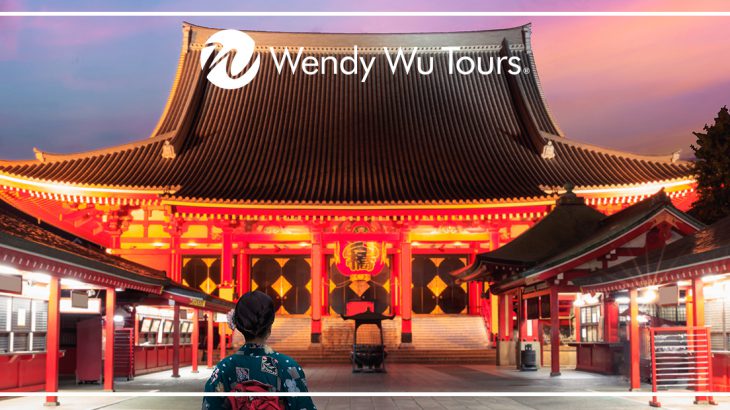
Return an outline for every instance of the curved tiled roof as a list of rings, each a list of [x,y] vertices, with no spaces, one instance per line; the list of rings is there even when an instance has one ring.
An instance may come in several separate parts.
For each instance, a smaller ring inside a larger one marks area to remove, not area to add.
[[[150,140],[94,152],[70,155],[44,155],[43,161],[0,162],[0,172],[23,178],[91,186],[168,190],[173,198],[240,203],[312,204],[382,204],[457,203],[545,197],[545,187],[558,187],[569,181],[579,187],[618,186],[689,178],[692,170],[687,162],[672,162],[669,155],[663,158],[638,156],[569,141],[562,136],[545,103],[533,61],[529,26],[480,32],[426,34],[310,34],[247,32],[256,42],[262,65],[253,82],[237,90],[223,90],[208,82],[198,63],[203,42],[216,30],[185,24],[181,59],[169,102]],[[358,76],[276,73],[268,45],[281,51],[283,46],[303,47],[309,55],[351,53],[354,44],[362,54],[377,54],[375,65],[366,82]],[[482,57],[519,56],[530,72],[522,75],[448,75],[446,46],[461,46],[458,56]],[[430,76],[389,72],[383,47],[419,47],[419,56],[434,59],[434,72]],[[542,159],[540,150],[547,140],[553,141],[556,158]],[[176,158],[167,160],[160,155],[167,140],[175,147]]]

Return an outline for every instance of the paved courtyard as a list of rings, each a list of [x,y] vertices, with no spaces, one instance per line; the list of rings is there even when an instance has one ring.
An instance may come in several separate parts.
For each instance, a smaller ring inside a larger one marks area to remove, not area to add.
[[[429,365],[399,364],[390,366],[388,374],[352,374],[348,365],[306,366],[308,383],[313,392],[556,392],[626,392],[626,382],[619,377],[608,377],[573,371],[565,371],[561,377],[550,378],[547,371],[526,373],[488,365]],[[314,399],[320,409],[441,409],[448,408],[471,409],[550,409],[563,410],[592,408],[601,409],[650,409],[644,397],[318,397]],[[61,409],[199,409],[201,400],[197,397],[61,397]],[[117,382],[116,387],[117,392],[200,392],[210,370],[202,368],[199,374],[192,374],[189,368],[183,368],[179,379],[170,378],[170,371],[141,376],[130,382]],[[0,409],[42,409],[43,398],[38,397],[24,397],[0,401]],[[663,399],[664,409],[696,409],[689,397]],[[99,386],[88,385],[78,386],[65,384],[63,391],[99,391]],[[720,406],[712,408],[730,408],[730,398],[719,398]]]

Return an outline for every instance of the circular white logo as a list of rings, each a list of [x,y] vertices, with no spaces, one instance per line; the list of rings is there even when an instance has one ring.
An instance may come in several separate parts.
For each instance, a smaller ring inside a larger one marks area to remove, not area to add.
[[[200,63],[203,70],[210,68],[207,79],[216,86],[226,89],[238,89],[251,82],[259,71],[260,59],[258,55],[247,71],[243,72],[251,60],[255,50],[255,41],[245,33],[237,30],[223,30],[215,33],[208,38],[200,56]],[[221,48],[216,53],[217,46]],[[232,55],[232,61],[228,61]]]

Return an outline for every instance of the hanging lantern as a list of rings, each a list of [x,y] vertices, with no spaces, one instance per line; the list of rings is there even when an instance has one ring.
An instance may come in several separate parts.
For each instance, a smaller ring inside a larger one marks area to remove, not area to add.
[[[343,241],[335,242],[334,257],[334,261],[339,272],[346,276],[361,275],[375,276],[382,271],[386,263],[387,253],[385,242]]]

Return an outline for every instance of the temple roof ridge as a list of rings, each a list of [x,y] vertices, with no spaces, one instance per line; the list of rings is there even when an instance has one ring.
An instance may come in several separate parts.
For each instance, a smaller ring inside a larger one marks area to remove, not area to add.
[[[144,147],[157,142],[171,139],[173,136],[171,132],[166,134],[154,136],[118,145],[107,146],[92,150],[67,153],[60,153],[45,151],[38,148],[33,148],[35,159],[8,160],[0,159],[0,167],[11,166],[15,166],[32,165],[40,163],[45,163],[67,161],[118,153]]]
[[[339,48],[350,49],[356,45],[360,48],[380,48],[394,46],[400,46],[405,48],[416,47],[438,47],[453,46],[468,47],[491,46],[500,47],[502,40],[506,37],[514,44],[527,46],[523,32],[531,31],[531,23],[506,28],[443,32],[390,32],[374,33],[352,32],[307,32],[251,30],[239,29],[254,39],[259,47],[282,47],[329,48],[334,51]],[[198,25],[188,22],[183,22],[183,31],[189,30],[192,36],[188,45],[199,45],[211,35],[216,32],[225,29]],[[461,43],[449,43],[454,41],[461,41]]]
[[[611,155],[621,156],[631,159],[656,162],[691,164],[691,161],[683,160],[673,160],[672,155],[679,151],[672,151],[671,153],[649,154],[641,154],[628,151],[624,151],[614,148],[607,147],[602,145],[594,144],[580,141],[563,136],[558,138],[553,136],[543,134],[544,138],[576,147],[602,152]]]

